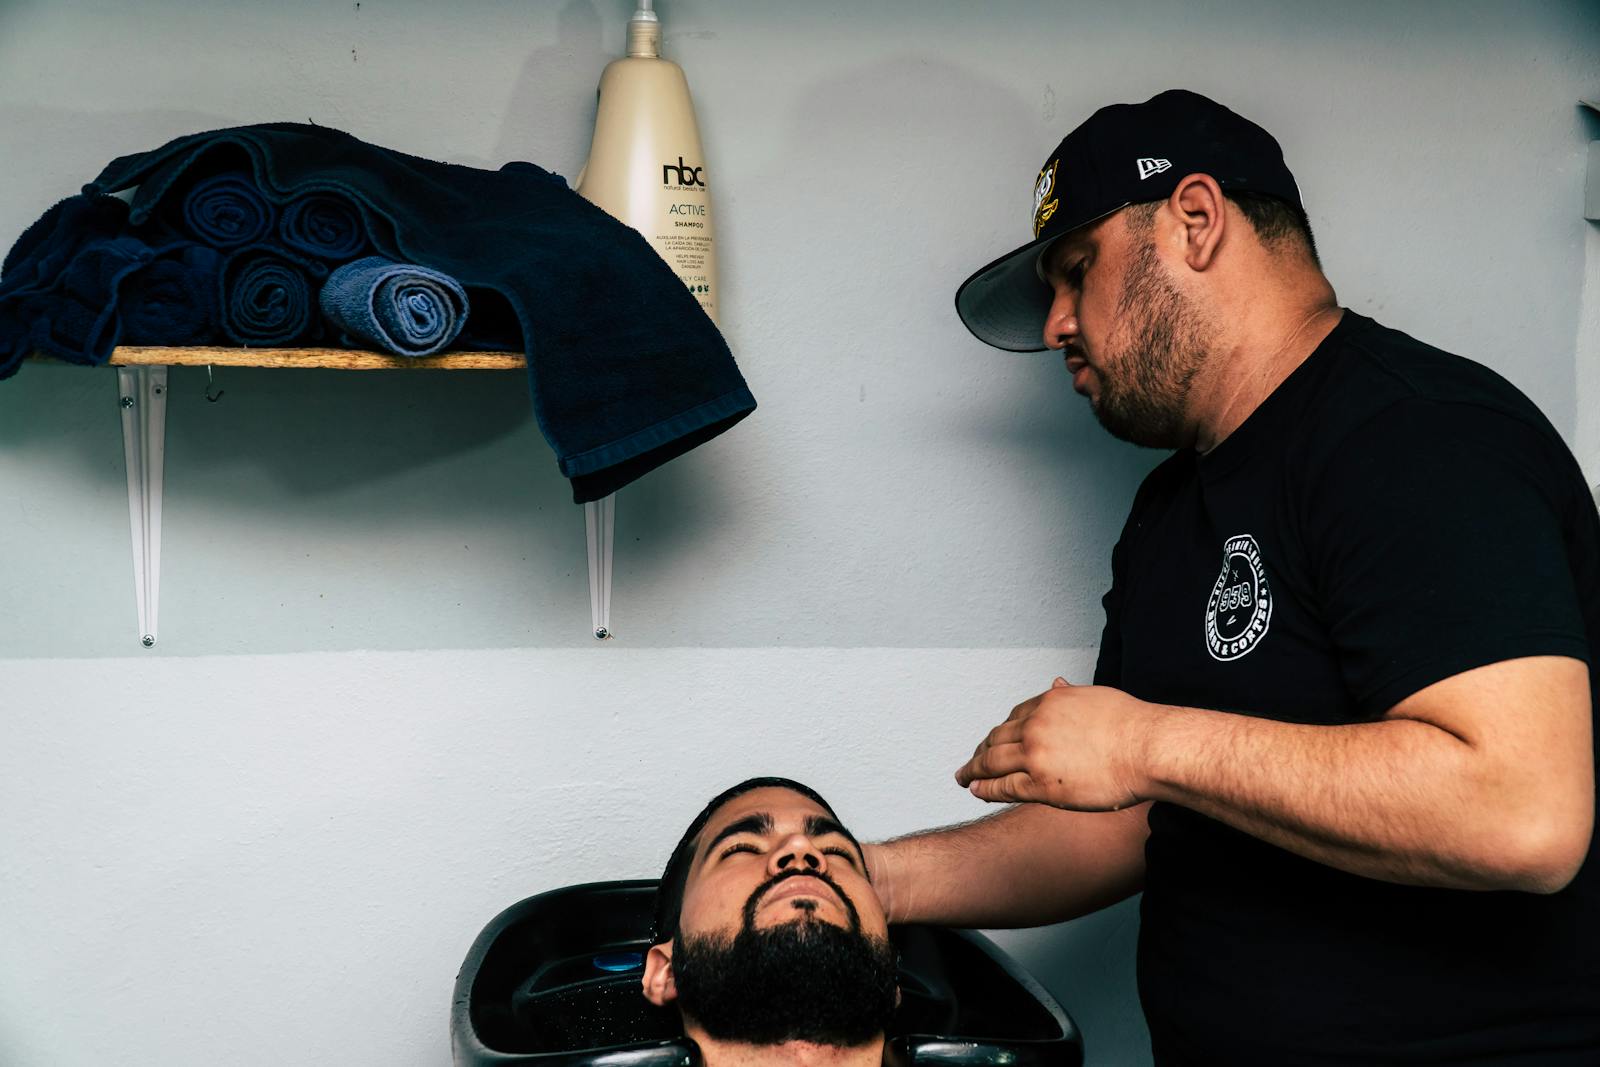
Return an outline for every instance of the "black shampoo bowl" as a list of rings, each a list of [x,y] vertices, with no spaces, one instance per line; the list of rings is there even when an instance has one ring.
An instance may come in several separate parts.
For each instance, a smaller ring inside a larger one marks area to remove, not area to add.
[[[684,1037],[675,1011],[653,1008],[640,993],[640,970],[649,942],[656,881],[642,880],[573,886],[528,898],[502,912],[481,932],[468,953],[456,980],[451,1022],[453,1055],[457,1066],[522,1065],[545,1067],[696,1067],[700,1059],[693,1043]],[[1082,1041],[1072,1020],[1038,984],[989,940],[973,932],[909,925],[890,933],[901,954],[901,1002],[885,1060],[910,1067],[1081,1067]]]

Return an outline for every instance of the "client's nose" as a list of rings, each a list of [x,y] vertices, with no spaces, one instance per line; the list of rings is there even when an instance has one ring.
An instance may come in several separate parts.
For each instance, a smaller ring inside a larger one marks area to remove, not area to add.
[[[770,855],[769,872],[775,874],[795,867],[820,872],[826,872],[826,860],[821,850],[815,847],[809,838],[802,834],[793,834],[784,840]]]

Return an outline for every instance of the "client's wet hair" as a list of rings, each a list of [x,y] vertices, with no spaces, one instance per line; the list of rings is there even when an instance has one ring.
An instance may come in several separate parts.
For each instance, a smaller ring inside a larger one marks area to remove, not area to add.
[[[688,876],[701,832],[714,814],[723,806],[740,795],[761,788],[781,788],[801,794],[819,805],[838,822],[837,815],[824,798],[804,784],[783,777],[753,777],[728,788],[712,799],[692,821],[673,851],[663,872],[657,892],[653,943],[659,944],[676,938]],[[859,847],[853,836],[845,831],[846,836]]]

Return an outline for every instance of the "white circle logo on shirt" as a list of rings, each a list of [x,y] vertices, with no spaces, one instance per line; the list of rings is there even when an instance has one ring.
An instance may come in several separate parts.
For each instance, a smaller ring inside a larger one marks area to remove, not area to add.
[[[1228,539],[1224,544],[1222,569],[1209,597],[1206,613],[1205,629],[1208,651],[1216,660],[1226,661],[1238,659],[1252,650],[1266,634],[1271,619],[1272,601],[1258,544],[1252,535],[1239,535]]]

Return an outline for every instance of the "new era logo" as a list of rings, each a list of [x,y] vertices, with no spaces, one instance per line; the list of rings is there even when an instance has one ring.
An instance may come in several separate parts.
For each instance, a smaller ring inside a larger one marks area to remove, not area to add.
[[[1137,162],[1140,180],[1144,180],[1154,175],[1170,169],[1172,165],[1169,160],[1160,158],[1139,158]]]

